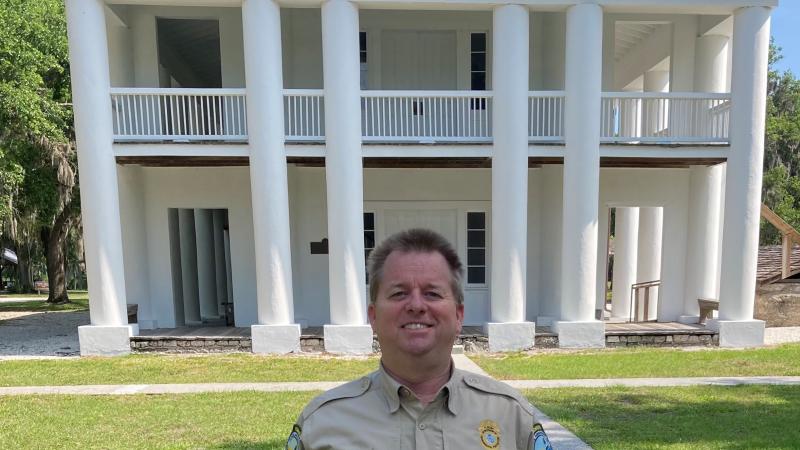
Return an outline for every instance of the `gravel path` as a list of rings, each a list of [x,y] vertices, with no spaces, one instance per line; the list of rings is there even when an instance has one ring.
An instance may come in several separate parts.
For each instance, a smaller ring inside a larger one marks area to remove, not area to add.
[[[87,310],[77,312],[0,312],[0,357],[41,356],[71,356],[79,354],[78,325],[89,325],[89,314]]]

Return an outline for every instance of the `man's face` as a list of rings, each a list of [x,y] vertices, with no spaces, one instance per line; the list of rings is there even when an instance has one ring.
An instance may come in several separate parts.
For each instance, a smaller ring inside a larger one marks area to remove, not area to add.
[[[378,337],[384,356],[391,358],[399,357],[440,358],[449,360],[454,340],[460,331],[463,320],[463,305],[457,304],[451,285],[451,273],[444,257],[438,252],[424,253],[395,251],[390,254],[384,264],[383,275],[375,304],[369,304],[368,314],[371,325]]]

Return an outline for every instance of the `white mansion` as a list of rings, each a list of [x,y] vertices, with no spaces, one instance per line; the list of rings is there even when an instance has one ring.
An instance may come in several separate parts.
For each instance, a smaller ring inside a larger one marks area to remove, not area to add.
[[[92,325],[79,327],[81,354],[122,354],[130,351],[129,336],[148,329],[226,324],[251,328],[253,352],[280,353],[299,350],[301,327],[323,327],[327,351],[361,353],[372,351],[372,333],[366,319],[365,255],[386,236],[409,227],[429,227],[451,239],[465,264],[466,325],[482,325],[493,351],[532,347],[536,325],[551,327],[563,347],[602,347],[607,320],[697,323],[700,298],[719,299],[718,317],[706,325],[718,330],[720,346],[749,346],[763,343],[764,323],[753,319],[760,205],[770,13],[776,0],[77,0],[66,1]],[[611,230],[614,236],[613,300],[605,303]],[[138,304],[138,326],[128,326],[126,304]],[[644,304],[630,287],[653,285]]]

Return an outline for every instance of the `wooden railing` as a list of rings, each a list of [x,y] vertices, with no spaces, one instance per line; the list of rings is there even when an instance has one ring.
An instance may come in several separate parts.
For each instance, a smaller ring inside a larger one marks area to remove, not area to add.
[[[798,273],[800,270],[792,270],[791,265],[791,259],[793,248],[795,244],[800,244],[800,233],[768,207],[762,203],[761,208],[761,216],[778,229],[782,236],[781,272],[781,279],[785,279]]]
[[[284,89],[284,115],[285,137],[286,141],[325,141],[325,119],[323,90]]]
[[[110,92],[112,109],[113,131],[116,140],[127,141],[153,141],[157,140],[190,141],[247,140],[245,89],[171,89],[149,88],[112,88]]]
[[[631,296],[630,300],[631,304],[629,321],[634,322],[649,321],[651,290],[661,285],[661,280],[650,281],[637,283],[631,285]],[[640,291],[644,291],[644,298],[640,297]],[[639,304],[643,302],[643,306]]]
[[[448,142],[492,142],[492,93],[488,91],[361,91],[361,127],[364,142],[418,142],[425,143]]]
[[[641,143],[726,143],[729,139],[730,111],[730,94],[695,93],[607,92],[602,94],[601,109],[601,142]]]

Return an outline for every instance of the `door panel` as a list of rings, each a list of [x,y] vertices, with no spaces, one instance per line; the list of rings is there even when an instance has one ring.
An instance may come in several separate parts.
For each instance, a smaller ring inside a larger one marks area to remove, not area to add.
[[[455,90],[457,81],[456,66],[456,31],[449,31],[384,30],[381,34],[381,89],[392,90]]]

